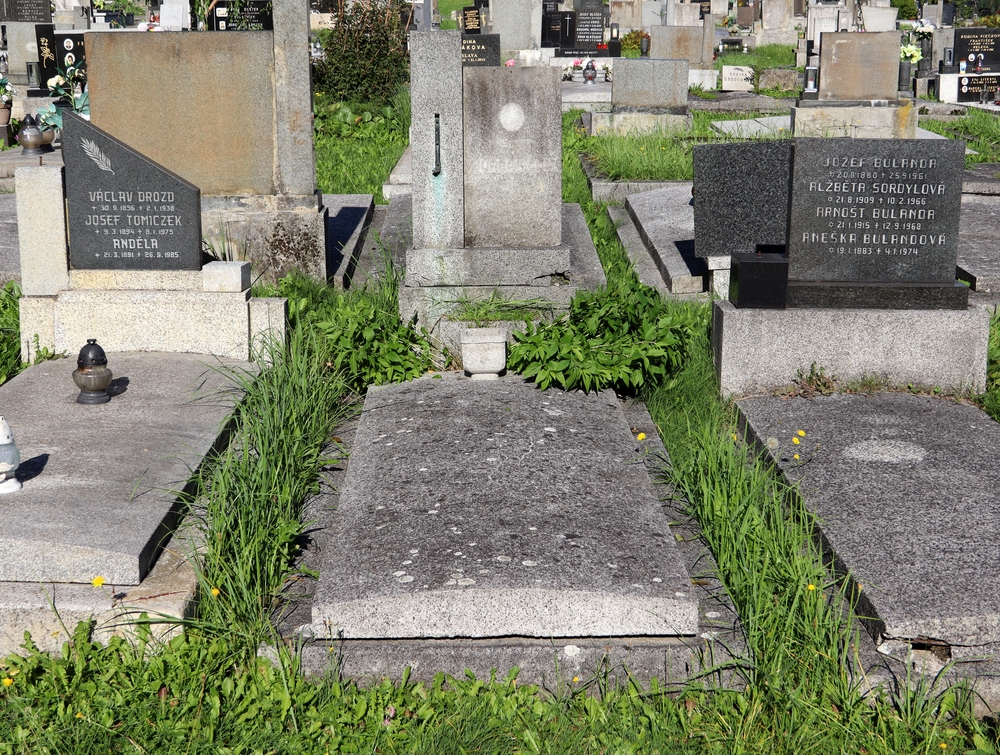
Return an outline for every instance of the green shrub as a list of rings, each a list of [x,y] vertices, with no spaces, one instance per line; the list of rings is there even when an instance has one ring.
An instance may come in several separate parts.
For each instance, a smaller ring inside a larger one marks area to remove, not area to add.
[[[356,0],[346,12],[326,39],[324,60],[314,67],[314,84],[316,90],[336,100],[352,102],[368,102],[380,105],[387,103],[409,77],[406,33],[400,18],[404,4],[396,0]]]
[[[638,52],[640,50],[641,40],[644,36],[650,36],[641,30],[634,30],[624,34],[621,38],[622,50]]]
[[[898,16],[899,19],[917,19],[917,9],[915,0],[891,0],[891,6],[899,9]]]
[[[554,322],[528,326],[524,333],[514,333],[516,343],[511,347],[508,365],[526,378],[533,379],[543,391],[554,384],[566,390],[581,389],[585,391],[613,388],[620,394],[634,394],[641,389],[661,385],[668,375],[680,367],[687,340],[702,327],[696,311],[661,299],[656,291],[633,280],[626,280],[616,289],[600,289],[594,292],[581,291],[574,296],[568,315]]]

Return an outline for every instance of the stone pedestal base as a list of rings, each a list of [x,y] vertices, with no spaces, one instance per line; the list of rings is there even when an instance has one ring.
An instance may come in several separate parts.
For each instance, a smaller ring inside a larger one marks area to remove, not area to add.
[[[597,136],[604,134],[636,135],[683,130],[691,128],[692,118],[691,114],[683,115],[644,113],[639,112],[593,112],[591,120],[591,134]]]
[[[826,375],[845,381],[874,377],[892,384],[985,391],[990,312],[977,306],[964,310],[788,309],[737,309],[728,301],[715,301],[713,311],[712,347],[722,396],[764,393],[791,384],[801,371],[808,375],[812,366],[824,368]]]
[[[839,137],[899,139],[915,139],[918,114],[912,102],[908,100],[899,105],[881,106],[841,106],[834,104],[811,107],[795,107],[791,109],[791,122],[794,137]]]

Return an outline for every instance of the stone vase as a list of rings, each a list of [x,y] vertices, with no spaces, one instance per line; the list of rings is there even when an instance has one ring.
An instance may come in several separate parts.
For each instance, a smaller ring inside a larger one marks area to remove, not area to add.
[[[471,328],[465,330],[461,335],[462,353],[462,361],[465,372],[475,380],[488,380],[497,379],[499,375],[506,367],[506,338],[504,330],[500,328]]]
[[[908,61],[901,61],[899,68],[898,90],[902,92],[911,90],[912,64]]]

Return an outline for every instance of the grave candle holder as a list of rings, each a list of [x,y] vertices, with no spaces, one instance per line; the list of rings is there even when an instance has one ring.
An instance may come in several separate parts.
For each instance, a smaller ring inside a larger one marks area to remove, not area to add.
[[[18,143],[22,145],[22,155],[40,155],[44,153],[41,147],[43,141],[43,137],[34,117],[29,114],[24,119],[18,134]]]
[[[110,397],[106,390],[112,379],[112,372],[107,367],[107,358],[103,348],[98,345],[95,339],[88,339],[87,343],[80,351],[77,363],[78,367],[73,373],[73,381],[81,391],[77,399],[77,403],[88,404],[102,404],[110,401]]]
[[[729,297],[735,308],[786,309],[788,274],[788,259],[785,253],[785,247],[781,245],[765,245],[757,244],[755,254],[734,254],[731,272]]]
[[[20,462],[20,452],[14,440],[10,426],[3,416],[0,416],[0,495],[11,493],[21,489],[22,485],[15,475]]]

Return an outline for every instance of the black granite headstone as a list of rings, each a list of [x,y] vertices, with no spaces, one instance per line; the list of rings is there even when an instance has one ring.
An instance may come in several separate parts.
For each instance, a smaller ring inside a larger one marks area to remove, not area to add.
[[[955,62],[960,65],[964,61],[966,65],[965,72],[973,73],[979,66],[984,73],[1000,73],[1000,28],[955,28]]]
[[[51,5],[49,0],[0,0],[0,22],[17,22],[41,24],[48,24],[52,23]]]
[[[706,16],[712,13],[711,5],[712,6],[711,0],[699,0],[699,18],[702,19]]]
[[[500,34],[479,34],[475,35],[462,37],[462,66],[500,66]]]
[[[71,268],[79,269],[156,270],[196,270],[201,268],[201,213],[199,189],[68,110],[63,116],[62,149],[65,168]]]
[[[752,253],[759,244],[783,246],[787,243],[789,190],[791,176],[792,144],[791,139],[769,142],[696,145],[693,149],[695,252],[699,257]]]
[[[576,14],[576,24],[574,50],[592,53],[597,52],[598,44],[603,43],[604,23],[603,11],[581,11]]]
[[[57,44],[53,24],[35,24],[36,45],[39,67],[39,83],[43,88],[49,79],[57,75],[57,67],[62,62],[57,60]]]
[[[995,101],[997,92],[1000,87],[1000,76],[994,75],[967,76],[963,75],[959,79],[957,98],[959,102],[981,102],[984,98],[990,102]]]
[[[954,140],[892,140],[839,138],[831,139],[796,139],[793,157],[788,243],[789,273],[788,306],[846,306],[896,308],[965,307],[968,289],[955,283],[965,144]]]
[[[462,29],[465,34],[481,34],[481,22],[480,9],[475,6],[467,6],[462,8],[462,16],[463,22]]]
[[[220,31],[273,31],[273,9],[272,0],[244,0],[239,3],[231,3],[226,0],[219,0],[209,17],[208,24],[209,30]]]
[[[575,45],[576,21],[577,12],[565,11],[559,13],[560,31],[560,43],[559,47],[560,51],[573,49]]]

